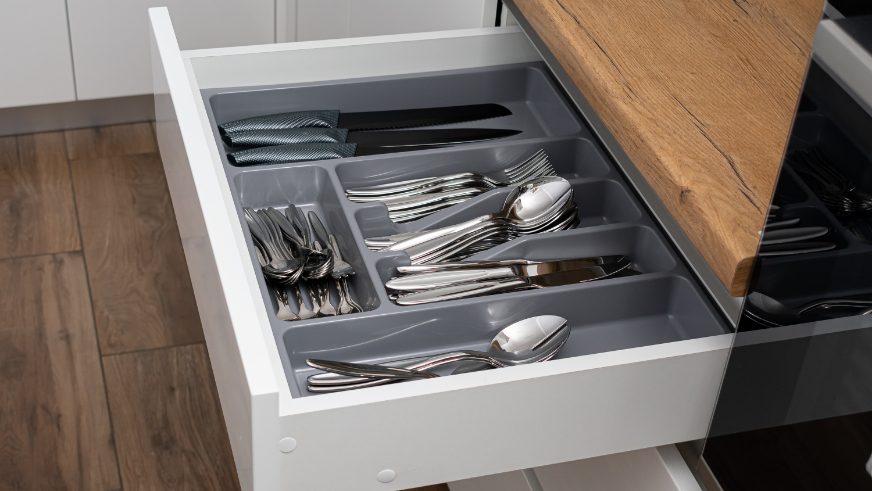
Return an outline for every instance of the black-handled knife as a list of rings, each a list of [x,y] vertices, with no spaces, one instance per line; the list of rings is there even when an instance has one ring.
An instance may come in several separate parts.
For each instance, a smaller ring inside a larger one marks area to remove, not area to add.
[[[512,136],[521,133],[517,130],[468,128],[470,129],[450,129],[360,132],[350,133],[358,141],[354,143],[312,143],[265,146],[240,150],[228,153],[228,158],[233,165],[252,165],[270,163],[293,162],[331,159],[437,148],[459,144],[484,141]]]
[[[241,131],[285,129],[309,127],[336,128],[344,128],[350,130],[370,130],[411,128],[474,121],[512,115],[511,111],[503,105],[490,103],[486,104],[381,111],[342,113],[334,110],[302,111],[273,114],[237,120],[217,125],[222,134],[230,134]]]

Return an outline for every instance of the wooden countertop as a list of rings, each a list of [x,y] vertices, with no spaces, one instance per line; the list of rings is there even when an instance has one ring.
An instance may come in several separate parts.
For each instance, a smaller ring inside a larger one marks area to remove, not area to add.
[[[814,33],[824,7],[821,0],[514,0],[515,5],[543,40],[721,280],[734,296],[745,293],[765,220],[808,67]]]

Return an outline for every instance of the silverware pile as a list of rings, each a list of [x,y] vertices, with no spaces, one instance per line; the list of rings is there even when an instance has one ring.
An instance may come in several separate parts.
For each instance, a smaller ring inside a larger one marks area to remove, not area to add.
[[[469,372],[489,368],[499,368],[541,362],[553,359],[568,339],[571,332],[566,319],[551,315],[544,315],[521,320],[499,331],[493,339],[487,351],[463,350],[452,351],[427,357],[401,360],[380,364],[349,363],[327,360],[307,359],[307,365],[326,372],[309,376],[307,387],[310,392],[317,393],[335,392],[385,384],[391,382],[440,376],[431,371],[446,364],[461,362],[475,362],[462,364],[452,374]]]
[[[505,292],[582,283],[611,277],[629,270],[631,262],[625,255],[595,257],[541,262],[521,259],[489,261],[460,262],[405,266],[398,267],[398,272],[403,275],[387,281],[385,286],[391,293],[391,297],[398,305],[417,305]]]
[[[512,189],[500,210],[459,224],[437,229],[365,239],[365,243],[372,250],[406,251],[412,264],[425,264],[465,258],[520,236],[568,229],[574,227],[578,220],[578,212],[570,183],[561,177],[547,176],[530,180]]]
[[[343,259],[338,243],[334,235],[328,231],[315,211],[310,211],[307,219],[295,205],[289,204],[284,214],[273,208],[259,209],[245,208],[244,213],[256,250],[257,257],[264,275],[275,288],[274,293],[278,306],[277,317],[281,320],[303,320],[321,316],[340,315],[363,311],[352,295],[346,279],[355,274],[353,267]],[[291,309],[289,300],[291,292],[296,302],[296,312]],[[332,300],[335,289],[336,305]]]
[[[403,223],[422,218],[443,209],[465,201],[484,192],[501,187],[521,184],[532,179],[539,177],[556,175],[547,154],[542,148],[528,157],[504,169],[488,173],[463,172],[434,177],[414,179],[378,185],[346,189],[346,195],[350,201],[361,203],[377,201],[384,202],[388,209],[389,218],[396,223]]]
[[[824,226],[802,226],[800,217],[786,218],[781,217],[781,208],[776,205],[772,205],[765,225],[759,253],[759,257],[769,257],[793,255],[831,250],[836,247],[835,243],[827,241],[815,241],[811,240],[825,236],[829,233],[829,228]]]

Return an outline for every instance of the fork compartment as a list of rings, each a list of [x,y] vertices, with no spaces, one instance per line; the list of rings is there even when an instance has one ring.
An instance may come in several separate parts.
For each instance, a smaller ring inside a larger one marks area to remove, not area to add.
[[[293,398],[310,396],[304,379],[313,372],[304,362],[309,357],[372,362],[430,354],[445,350],[486,347],[496,330],[521,319],[540,314],[557,314],[569,319],[573,333],[557,359],[725,334],[728,330],[692,276],[618,172],[588,132],[540,63],[408,75],[264,87],[212,89],[202,91],[217,148],[228,151],[218,133],[217,124],[245,117],[287,111],[322,109],[361,111],[496,102],[512,110],[512,116],[449,126],[521,129],[522,133],[511,138],[438,149],[313,162],[236,167],[221,157],[250,256]],[[411,307],[394,305],[383,285],[409,257],[403,252],[374,252],[365,247],[364,238],[449,225],[498,210],[511,189],[500,187],[415,221],[399,224],[390,221],[384,203],[353,203],[343,196],[346,188],[469,171],[484,173],[497,171],[539,150],[545,149],[557,173],[571,182],[581,221],[576,229],[521,237],[472,256],[476,259],[522,258],[544,260],[616,254],[630,255],[639,274],[582,284],[501,294]],[[297,321],[280,321],[275,315],[277,303],[261,273],[242,213],[243,207],[285,207],[288,203],[317,212],[336,235],[343,255],[358,271],[350,286],[365,312]]]

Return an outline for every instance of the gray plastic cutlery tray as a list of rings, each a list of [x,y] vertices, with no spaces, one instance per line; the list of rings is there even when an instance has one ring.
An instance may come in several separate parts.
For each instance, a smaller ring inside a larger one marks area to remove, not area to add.
[[[872,269],[872,242],[857,235],[847,225],[851,222],[833,214],[816,195],[813,189],[789,163],[784,166],[773,201],[782,207],[780,218],[799,217],[803,226],[824,225],[831,230],[827,236],[817,239],[836,243],[836,248],[830,251],[761,259],[752,288],[778,299],[791,307],[822,298],[872,298],[872,284],[869,274]],[[847,177],[862,191],[872,194],[872,140],[868,139],[872,131],[872,117],[859,106],[817,66],[811,70],[804,97],[794,127],[788,151],[815,148],[841,173]],[[867,233],[872,234],[872,215],[865,219]]]
[[[203,90],[218,149],[226,151],[216,124],[251,116],[295,110],[336,109],[343,111],[366,111],[493,102],[511,108],[512,116],[449,126],[523,129],[519,135],[506,139],[432,150],[300,163],[234,167],[225,158],[224,167],[281,357],[294,397],[309,396],[304,379],[313,372],[304,362],[311,357],[350,361],[376,362],[425,355],[452,349],[485,349],[496,331],[511,323],[534,315],[555,314],[569,319],[573,333],[558,357],[563,358],[728,333],[726,325],[624,180],[608,160],[542,65],[526,64],[488,68],[281,86]],[[500,169],[542,147],[559,174],[572,182],[582,221],[576,229],[523,237],[477,254],[474,259],[524,258],[542,260],[627,253],[640,274],[568,286],[523,291],[405,308],[392,303],[383,285],[409,258],[402,252],[372,252],[365,247],[364,238],[455,223],[499,209],[509,189],[497,189],[414,222],[393,224],[383,203],[354,204],[345,198],[344,188],[465,171],[485,172]],[[261,273],[242,212],[243,207],[285,207],[290,202],[307,211],[314,208],[337,237],[343,257],[358,271],[349,283],[364,312],[300,321],[278,321],[275,299]]]

